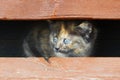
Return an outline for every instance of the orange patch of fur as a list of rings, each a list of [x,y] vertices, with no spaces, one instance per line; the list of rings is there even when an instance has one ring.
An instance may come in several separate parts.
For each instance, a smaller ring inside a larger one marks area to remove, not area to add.
[[[67,37],[68,35],[68,31],[65,30],[65,27],[63,23],[61,26],[61,28],[59,36],[62,36]]]

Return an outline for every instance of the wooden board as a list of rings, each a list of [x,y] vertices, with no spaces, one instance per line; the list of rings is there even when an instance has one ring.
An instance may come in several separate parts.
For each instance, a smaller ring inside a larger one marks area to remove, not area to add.
[[[26,20],[43,19],[50,19],[63,18],[67,18],[71,19],[75,18],[80,19],[84,18],[91,19],[120,19],[120,0],[0,0],[0,19],[3,20]]]
[[[42,58],[0,58],[0,80],[43,80],[47,79],[54,80],[120,80],[120,58],[51,58],[49,63],[47,62]]]

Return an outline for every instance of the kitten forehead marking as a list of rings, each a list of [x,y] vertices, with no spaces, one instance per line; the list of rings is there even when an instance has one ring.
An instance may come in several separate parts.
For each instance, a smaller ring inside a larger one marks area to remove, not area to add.
[[[65,30],[65,25],[63,24],[61,24],[61,29],[59,35],[59,36],[63,37],[61,36],[66,37],[68,36],[68,32],[69,31]]]

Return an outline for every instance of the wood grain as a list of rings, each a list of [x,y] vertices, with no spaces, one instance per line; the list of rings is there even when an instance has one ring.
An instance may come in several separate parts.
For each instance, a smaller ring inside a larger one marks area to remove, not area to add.
[[[120,58],[51,58],[49,63],[47,62],[42,58],[0,58],[0,79],[3,80],[43,80],[47,79],[54,80],[89,80],[120,80]]]
[[[120,0],[0,0],[0,19],[3,20],[28,20],[45,19],[56,19],[63,18],[76,19],[85,19],[83,18],[92,19],[120,19]]]

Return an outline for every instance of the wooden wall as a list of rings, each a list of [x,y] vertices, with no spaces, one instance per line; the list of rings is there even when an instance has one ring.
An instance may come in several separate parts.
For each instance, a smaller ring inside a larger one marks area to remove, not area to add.
[[[3,57],[5,58],[0,58],[0,79],[3,80],[42,80],[46,79],[55,80],[82,80],[119,80],[120,78],[120,59],[119,57],[115,58],[94,58],[96,57],[88,58],[52,58],[50,59],[50,63],[46,62],[43,58],[7,58]],[[32,20],[51,19],[78,19],[101,19],[120,20],[120,0],[0,0],[0,20]]]
[[[64,18],[79,18],[96,19],[120,19],[120,1],[118,0],[0,0],[0,19],[4,20],[9,19],[7,20],[24,19],[47,19]]]

